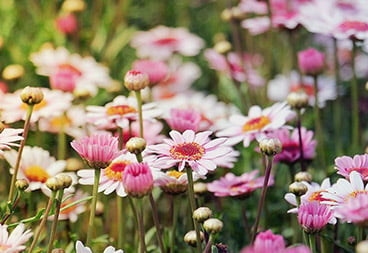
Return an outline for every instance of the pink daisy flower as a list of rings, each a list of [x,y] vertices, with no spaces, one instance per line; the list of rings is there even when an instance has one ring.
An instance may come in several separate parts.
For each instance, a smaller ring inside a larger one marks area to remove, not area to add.
[[[342,203],[334,209],[335,215],[337,217],[346,222],[353,223],[360,225],[366,226],[366,225],[368,221],[368,212],[367,214],[368,206],[368,196],[367,192],[363,193],[359,193],[354,196],[354,195],[346,199],[344,203]]]
[[[215,196],[220,197],[232,196],[233,197],[246,197],[250,195],[254,191],[259,188],[263,187],[264,180],[264,176],[257,178],[258,170],[254,170],[248,173],[244,173],[240,176],[236,176],[232,173],[228,173],[223,177],[219,179],[207,184],[208,191],[213,192]],[[272,176],[268,182],[268,186],[272,186],[274,182]]]
[[[176,109],[174,108],[170,110],[170,117],[166,119],[166,120],[168,124],[172,130],[176,130],[180,132],[184,132],[186,130],[191,130],[195,132],[198,130],[201,119],[201,117],[200,113],[194,110],[190,109]]]
[[[165,62],[161,61],[145,60],[141,59],[134,62],[133,61],[132,68],[133,70],[137,70],[143,73],[146,73],[149,77],[150,82],[150,86],[153,86],[167,78],[169,73],[169,68],[166,64]]]
[[[35,105],[32,112],[31,122],[37,122],[41,118],[48,118],[52,117],[59,116],[63,113],[70,108],[73,97],[72,95],[58,90],[53,90],[42,88],[42,91],[44,95],[44,98],[41,103]],[[26,115],[28,106],[20,100],[20,94],[23,90],[18,90],[13,93],[8,93],[4,95],[0,104],[0,108],[2,111],[2,119],[7,123],[13,123],[20,120],[25,120]]]
[[[346,156],[337,157],[335,160],[335,167],[338,171],[337,173],[345,177],[345,178],[349,178],[350,172],[355,171],[359,173],[364,181],[368,181],[368,154],[364,154],[362,155],[355,155],[353,158]]]
[[[307,233],[314,233],[320,231],[329,221],[333,216],[333,212],[328,206],[324,205],[317,201],[313,201],[311,202],[305,202],[301,204],[298,210],[298,221],[299,223]]]
[[[178,194],[182,193],[186,191],[188,187],[188,181],[187,174],[183,172],[180,172],[176,170],[170,170],[165,172],[159,171],[153,171],[153,175],[155,179],[154,182],[154,186],[158,186],[159,187],[165,192],[171,194]],[[193,173],[193,180],[196,181],[199,177],[196,173]]]
[[[19,144],[15,143],[16,142],[23,140],[23,136],[19,136],[23,133],[23,129],[18,129],[8,128],[4,128],[0,133],[0,155],[2,155],[4,154],[3,149],[8,150],[12,148],[10,147],[19,147]]]
[[[148,31],[137,32],[131,41],[131,46],[137,49],[137,55],[141,58],[149,58],[161,60],[168,59],[172,54],[177,53],[181,54],[185,56],[194,56],[198,54],[200,50],[204,45],[203,40],[197,36],[188,32],[187,28],[173,28],[162,26],[158,26]]]
[[[214,140],[210,140],[209,136],[213,133],[209,131],[197,133],[191,130],[187,130],[182,134],[174,130],[169,133],[172,139],[165,139],[163,144],[152,145],[148,147],[148,152],[156,153],[158,157],[154,163],[155,167],[165,169],[178,165],[178,170],[180,171],[184,170],[185,166],[189,166],[200,175],[206,175],[210,171],[214,171],[218,165],[214,160],[229,153],[228,146],[222,146],[226,142],[226,138],[219,138]]]
[[[123,152],[118,149],[118,138],[114,137],[107,133],[98,133],[90,136],[86,136],[78,140],[72,140],[71,145],[75,151],[77,151],[80,156],[84,159],[88,166],[94,169],[102,169],[108,166],[111,162],[113,160],[119,156]]]
[[[75,247],[76,253],[93,253],[91,249],[89,247],[85,247],[81,241],[77,241]],[[115,248],[111,246],[109,246],[102,252],[105,253],[124,253],[123,250],[115,250]]]
[[[228,143],[231,145],[236,144],[243,141],[244,147],[248,147],[252,140],[256,139],[256,137],[264,134],[278,129],[285,125],[286,121],[290,119],[294,115],[289,106],[285,103],[276,103],[270,107],[266,108],[262,110],[259,106],[253,106],[249,109],[248,116],[238,115],[234,115],[230,117],[229,122],[230,122],[229,126],[223,130],[218,132],[217,135],[218,136],[230,137]]]
[[[110,163],[112,164],[101,170],[100,178],[99,183],[98,192],[104,192],[105,195],[108,195],[115,191],[117,195],[124,198],[127,194],[124,188],[123,181],[123,175],[125,172],[126,168],[129,164],[137,162],[135,155],[129,153],[125,153],[120,156]],[[80,178],[79,183],[83,185],[93,185],[94,182],[95,170],[79,170],[77,173]]]
[[[21,222],[11,233],[9,237],[8,226],[6,225],[0,225],[0,251],[3,253],[14,253],[23,252],[26,248],[27,247],[22,244],[24,244],[32,237],[32,233],[31,230],[25,230],[25,225]]]
[[[123,173],[122,177],[123,183],[125,190],[128,195],[136,198],[140,198],[151,193],[153,186],[154,181],[152,173],[150,168],[146,162],[140,163],[136,162],[127,165],[126,171]]]

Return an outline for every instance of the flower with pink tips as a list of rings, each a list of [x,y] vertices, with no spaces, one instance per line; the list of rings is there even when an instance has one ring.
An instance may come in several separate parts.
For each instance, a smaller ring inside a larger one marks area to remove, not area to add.
[[[149,76],[150,84],[149,86],[153,86],[158,83],[168,78],[169,72],[169,68],[166,64],[165,62],[161,61],[148,60],[144,59],[140,59],[133,62],[132,69],[135,70],[145,73]]]
[[[140,198],[152,192],[153,185],[153,181],[154,182],[151,170],[147,163],[142,163],[132,163],[127,166],[125,171],[122,176],[123,180],[123,184],[126,192],[129,196]]]
[[[187,130],[182,134],[174,130],[169,133],[172,139],[165,139],[164,143],[150,146],[148,148],[149,152],[156,153],[158,158],[154,163],[155,167],[166,169],[178,165],[178,170],[180,171],[184,170],[185,166],[190,166],[193,170],[195,172],[202,176],[206,175],[210,171],[214,171],[218,165],[215,160],[218,158],[225,156],[230,153],[229,146],[224,145],[227,139],[225,138],[218,138],[214,140],[210,140],[209,136],[213,133],[209,131],[196,133],[191,130]]]
[[[78,140],[72,140],[71,145],[76,152],[84,159],[88,166],[94,169],[102,169],[106,167],[116,158],[123,152],[118,149],[118,138],[114,137],[110,134],[106,133],[97,133],[90,136],[86,136]]]
[[[200,124],[201,118],[201,117],[200,113],[192,109],[178,109],[174,108],[170,110],[170,117],[166,119],[166,120],[168,124],[172,130],[176,130],[180,132],[184,132],[186,130],[191,130],[195,132],[198,130]]]
[[[223,177],[219,179],[207,184],[208,191],[213,192],[215,196],[220,197],[224,197],[228,196],[235,197],[246,197],[250,195],[254,191],[259,188],[263,187],[264,180],[264,176],[257,178],[258,170],[254,170],[248,173],[244,173],[240,176],[236,176],[232,173],[228,173]],[[268,186],[273,185],[274,181],[272,176],[268,182]]]
[[[334,214],[333,212],[328,206],[324,205],[317,201],[314,201],[310,202],[305,202],[301,204],[298,210],[298,221],[299,223],[307,233],[314,233],[320,231],[329,221],[333,216]]]
[[[368,154],[363,154],[361,155],[354,155],[354,157],[345,156],[337,157],[335,160],[335,167],[338,171],[337,173],[345,177],[345,178],[349,178],[350,172],[355,171],[359,173],[364,181],[368,181]]]
[[[257,136],[264,135],[264,134],[278,129],[285,125],[290,118],[294,116],[294,114],[286,103],[276,103],[270,107],[263,109],[257,105],[253,106],[249,109],[248,116],[238,115],[234,115],[230,117],[229,122],[229,126],[223,130],[218,132],[216,136],[225,137],[229,137],[228,143],[231,145],[236,144],[242,141],[244,147],[248,147],[250,145],[251,141],[257,138]]]
[[[186,173],[175,170],[170,170],[165,172],[159,171],[153,171],[154,178],[155,178],[154,182],[154,186],[158,186],[159,187],[165,192],[171,194],[178,194],[182,193],[186,191],[188,187],[188,180],[187,175]],[[193,180],[196,181],[199,177],[197,173],[193,173]]]
[[[84,246],[82,242],[78,240],[76,243],[75,247],[76,253],[93,253],[91,249],[89,247],[85,246]],[[105,253],[124,253],[123,250],[115,250],[115,248],[111,246],[109,246],[102,252]]]
[[[364,192],[366,193],[359,193],[354,196],[354,195],[351,196],[347,198],[344,202],[339,205],[334,209],[335,215],[337,217],[346,222],[353,223],[366,227],[368,223],[368,192]]]
[[[8,150],[12,148],[10,147],[19,147],[19,144],[15,143],[24,139],[22,138],[24,137],[20,136],[23,132],[23,129],[18,129],[8,128],[4,128],[0,133],[0,155],[2,155],[4,154],[3,149]]]
[[[31,230],[26,230],[25,226],[22,222],[10,233],[9,237],[8,226],[6,225],[0,225],[0,251],[3,253],[14,253],[23,252],[26,248],[27,247],[22,244],[24,244],[32,237],[32,233]]]

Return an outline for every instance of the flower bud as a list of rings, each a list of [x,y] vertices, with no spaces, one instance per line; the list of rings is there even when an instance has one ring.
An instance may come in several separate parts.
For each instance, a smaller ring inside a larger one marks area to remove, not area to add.
[[[129,90],[138,91],[148,86],[150,82],[149,80],[149,76],[145,73],[135,70],[131,70],[127,72],[124,78],[124,84]]]
[[[198,194],[202,194],[208,191],[207,188],[207,184],[202,182],[196,182],[198,183],[194,183],[193,187],[194,189],[194,193]]]
[[[3,78],[6,80],[12,80],[17,79],[23,76],[24,74],[24,67],[18,64],[13,64],[5,67],[2,73]]]
[[[146,147],[146,143],[145,139],[138,137],[133,137],[129,139],[126,144],[126,148],[130,153],[137,154],[141,154]]]
[[[313,48],[309,48],[309,49],[299,52],[298,53],[298,64],[300,69],[303,74],[315,76],[322,73],[324,69],[325,65],[325,55],[317,50]]]
[[[47,178],[46,185],[49,189],[53,191],[57,191],[63,188],[63,182],[59,179],[56,177],[52,177],[48,179]]]
[[[196,233],[193,229],[192,231],[187,232],[184,237],[184,241],[189,245],[193,247],[196,247],[197,241]],[[203,232],[200,231],[200,241],[202,242],[204,240],[204,236]]]
[[[311,181],[312,183],[312,175],[308,172],[299,172],[295,174],[294,179],[294,180],[298,182],[305,181],[310,183]]]
[[[197,208],[193,213],[193,217],[197,222],[202,223],[208,219],[212,216],[212,210],[207,207],[199,207],[201,208]]]
[[[91,97],[91,94],[89,90],[81,88],[77,88],[73,90],[73,93],[74,97],[80,100],[85,100]]]
[[[307,191],[308,189],[306,185],[301,182],[293,182],[293,183],[289,185],[289,190],[290,192],[295,194],[296,196],[300,196],[304,195]]]
[[[29,182],[25,179],[18,179],[15,183],[16,188],[20,191],[25,191],[29,186]]]
[[[281,152],[282,150],[282,144],[279,139],[275,138],[265,138],[261,140],[260,139],[259,146],[261,151],[264,155],[271,156],[275,155]]]
[[[65,0],[63,4],[62,5],[62,9],[63,11],[68,13],[69,12],[79,12],[83,11],[86,7],[86,5],[84,1],[82,0]]]
[[[217,52],[221,54],[225,54],[230,51],[232,47],[231,43],[225,40],[221,41],[220,41],[215,44],[214,49]]]
[[[368,253],[368,240],[364,240],[364,241],[359,242],[356,247],[356,253]]]
[[[304,92],[291,92],[287,97],[287,101],[290,106],[295,109],[301,109],[307,107],[309,102],[309,98],[307,94]]]
[[[32,87],[26,86],[22,91],[20,95],[21,100],[25,103],[29,105],[33,105],[41,103],[44,97],[44,95],[41,89],[39,88]]]
[[[221,19],[226,22],[230,21],[230,20],[232,17],[232,11],[229,9],[224,9],[221,14]]]
[[[62,184],[62,188],[67,188],[71,186],[73,182],[72,177],[66,174],[59,174],[55,177],[60,180]]]
[[[101,201],[97,201],[96,206],[96,216],[102,216],[104,213],[104,205]]]
[[[126,192],[130,197],[140,198],[151,193],[153,186],[153,177],[151,171],[149,167],[146,163],[132,163],[127,165],[123,174],[122,180]]]
[[[246,17],[244,12],[242,11],[240,7],[236,6],[235,6],[231,8],[232,17],[238,20],[241,20],[245,18]]]
[[[65,251],[61,248],[57,248],[55,249],[54,249],[50,252],[53,253],[65,253]]]
[[[223,222],[220,220],[216,218],[209,218],[211,219],[207,219],[203,224],[204,229],[209,233],[211,234],[215,234],[221,231],[223,227]]]

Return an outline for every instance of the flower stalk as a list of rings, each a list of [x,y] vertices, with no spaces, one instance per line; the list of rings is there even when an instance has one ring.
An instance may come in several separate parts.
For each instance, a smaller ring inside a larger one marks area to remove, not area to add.
[[[88,226],[88,230],[87,234],[86,245],[90,246],[91,245],[91,241],[94,228],[94,221],[96,209],[97,199],[99,182],[101,173],[100,169],[95,169],[94,183],[93,187],[92,196],[93,196],[91,206],[89,221]]]
[[[64,189],[60,189],[57,193],[55,208],[55,212],[51,230],[50,237],[48,245],[47,253],[51,253],[51,252],[53,248],[53,241],[54,243],[57,228],[58,218],[59,217],[62,200],[62,198],[64,194]]]

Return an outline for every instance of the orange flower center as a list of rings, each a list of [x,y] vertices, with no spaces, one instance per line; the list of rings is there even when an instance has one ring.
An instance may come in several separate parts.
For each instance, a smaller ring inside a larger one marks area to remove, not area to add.
[[[138,111],[135,108],[127,105],[118,105],[116,106],[112,106],[108,108],[106,113],[110,116],[117,115],[123,116],[124,115],[130,113],[135,113]]]
[[[11,246],[4,245],[0,245],[0,252],[2,252],[6,250],[11,248]]]
[[[189,143],[183,143],[173,146],[170,150],[171,157],[175,159],[182,160],[188,160],[192,161],[196,160],[200,160],[205,152],[204,148],[197,143],[193,142]]]
[[[39,110],[47,105],[47,101],[44,99],[38,104],[34,105],[33,110],[33,111],[37,111]],[[26,103],[22,103],[22,106],[21,104],[20,109],[25,110],[27,110],[28,106]]]
[[[35,166],[31,166],[25,169],[24,173],[27,178],[29,181],[40,182],[45,183],[48,178],[50,177],[46,170],[41,167],[37,165],[33,165]]]
[[[306,84],[294,84],[296,85],[292,85],[290,89],[291,92],[303,92],[309,96],[310,97],[314,96],[314,87],[312,85]]]
[[[328,192],[325,190],[319,190],[321,191],[317,191],[311,194],[311,195],[308,199],[310,202],[315,201],[321,202],[324,201],[329,201],[331,200],[322,197],[322,193],[324,192]]]
[[[364,190],[357,190],[359,191],[354,191],[350,193],[350,194],[346,196],[345,201],[351,198],[355,198],[359,195],[364,194],[368,194],[368,191]]]
[[[167,172],[167,175],[171,177],[176,177],[174,178],[179,179],[180,177],[181,176],[185,173],[177,171],[176,170],[172,170],[172,171]]]
[[[69,64],[61,64],[57,67],[61,70],[63,70],[73,73],[75,75],[80,76],[82,75],[81,71],[80,71],[75,67]]]
[[[254,118],[247,121],[243,126],[243,132],[253,131],[256,130],[260,130],[271,122],[268,117],[264,116],[259,116],[261,117]]]
[[[52,118],[50,122],[51,126],[56,127],[54,128],[59,128],[71,125],[72,122],[71,121],[67,116],[63,115],[60,116]]]
[[[62,214],[68,214],[75,210],[77,207],[77,205],[73,205],[73,206],[67,208],[60,212]],[[72,198],[70,198],[66,200],[62,203],[60,208],[63,208],[68,205],[74,202]]]
[[[162,46],[172,46],[176,45],[177,41],[177,39],[176,38],[169,37],[165,38],[159,39],[153,42],[156,44]]]
[[[131,164],[133,162],[126,160],[122,160],[124,161],[119,161],[111,163],[104,171],[105,175],[111,180],[116,181],[122,181],[122,175],[127,165]]]

